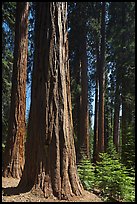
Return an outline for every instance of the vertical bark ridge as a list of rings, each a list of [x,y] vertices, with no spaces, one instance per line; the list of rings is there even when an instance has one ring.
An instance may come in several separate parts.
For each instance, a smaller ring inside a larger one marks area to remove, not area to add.
[[[26,99],[26,75],[27,61],[28,29],[27,30],[28,23],[28,14],[29,4],[27,1],[26,3],[22,2],[23,3],[17,3],[16,15],[15,32],[15,41],[14,56],[13,73],[12,80],[11,99],[10,112],[9,121],[8,134],[6,147],[4,155],[4,159],[3,176],[10,176],[14,177],[19,178],[21,177],[24,164],[24,139],[26,131],[25,122]]]
[[[105,89],[105,2],[102,2],[102,10],[101,27],[101,39],[100,56],[100,61],[99,66],[100,64],[99,75],[99,128],[98,135],[99,133],[98,142],[99,152],[104,152],[104,105]]]
[[[44,192],[45,197],[49,197],[52,194],[60,199],[69,199],[69,196],[78,195],[82,194],[82,187],[77,175],[74,145],[72,117],[71,108],[70,83],[68,61],[67,32],[66,27],[67,13],[67,2],[43,2],[41,3],[37,3],[36,15],[38,15],[36,23],[36,30],[35,45],[37,46],[35,52],[35,60],[32,85],[32,98],[28,129],[28,139],[26,143],[26,160],[23,175],[19,184],[19,187],[29,186],[28,190],[32,189],[36,191],[40,189]],[[39,21],[41,13],[39,13],[40,8],[46,16],[41,17],[41,21]],[[43,29],[44,29],[45,34],[42,35]],[[47,61],[44,61],[45,57]]]

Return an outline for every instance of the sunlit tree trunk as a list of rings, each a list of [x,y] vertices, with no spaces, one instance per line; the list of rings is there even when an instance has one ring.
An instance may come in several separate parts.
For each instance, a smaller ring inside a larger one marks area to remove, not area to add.
[[[16,178],[20,178],[21,177],[24,164],[24,140],[26,132],[25,122],[26,100],[26,77],[27,61],[27,57],[28,35],[28,13],[29,3],[27,2],[17,2],[16,16],[15,31],[15,41],[14,56],[13,73],[12,80],[11,99],[10,112],[8,129],[8,133],[6,146],[3,159],[4,163],[3,168],[3,176],[11,176]]]
[[[77,195],[81,195],[83,188],[80,182],[77,174],[75,150],[74,146],[72,114],[70,88],[70,82],[68,58],[67,8],[67,2],[36,2],[36,25],[34,70],[33,75],[32,87],[31,104],[28,128],[28,136],[26,144],[26,160],[23,175],[18,187],[23,189],[36,191],[44,193],[45,197],[49,197],[51,194],[61,199],[67,199],[71,196]]]

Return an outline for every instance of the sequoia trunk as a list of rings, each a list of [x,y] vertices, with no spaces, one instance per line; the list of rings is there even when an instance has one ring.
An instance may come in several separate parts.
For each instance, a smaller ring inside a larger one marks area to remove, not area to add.
[[[117,79],[116,83],[116,87],[115,98],[115,102],[114,117],[114,122],[113,137],[113,142],[115,146],[117,153],[119,149],[119,121],[120,105],[120,89],[119,80],[120,80],[118,76],[118,71],[117,69],[116,81]]]
[[[73,103],[74,106],[73,111],[73,118],[74,132],[76,136],[75,144],[76,152],[76,156],[77,162],[78,162],[80,154],[80,146],[78,136],[79,138],[80,132],[80,116],[81,114],[79,110],[80,110],[80,105],[81,91],[81,87],[80,70],[80,61],[79,57],[80,59],[79,49],[76,49],[76,54],[74,68],[74,77],[77,88],[77,92],[75,94],[73,98],[74,98],[72,103]]]
[[[87,67],[87,60],[86,43],[86,31],[85,22],[83,26],[83,31],[80,36],[81,36],[80,42],[81,40],[80,47],[80,60],[81,78],[81,92],[80,109],[80,131],[78,137],[78,138],[80,142],[80,148],[83,148],[83,150],[88,159],[90,158],[89,141],[89,123],[88,106],[88,84]]]
[[[99,81],[98,77],[99,61],[99,50],[98,39],[96,42],[96,60],[97,58],[96,67],[96,81],[95,96],[95,109],[94,124],[94,141],[93,156],[93,160],[95,164],[98,159],[98,118],[99,110],[98,91]]]
[[[27,30],[28,22],[28,10],[29,6],[28,2],[17,2],[16,16],[15,33],[15,42],[14,55],[13,74],[12,79],[11,100],[10,111],[8,131],[7,141],[3,160],[4,161],[3,168],[3,176],[10,176],[14,177],[19,178],[21,177],[24,164],[24,139],[26,131],[25,122],[26,99],[26,77],[27,61],[27,57],[28,35],[28,28]]]
[[[101,28],[101,42],[100,55],[99,72],[99,122],[98,143],[99,152],[103,152],[104,150],[104,100],[105,92],[104,94],[105,88],[105,2],[102,2],[102,11]]]
[[[74,146],[73,129],[71,103],[69,67],[68,61],[67,16],[67,2],[36,2],[36,19],[35,54],[32,86],[31,105],[28,129],[28,136],[26,144],[26,160],[23,175],[18,187],[28,190],[32,189],[39,192],[39,190],[44,193],[45,197],[49,197],[52,194],[60,199],[67,199],[71,196],[76,195],[81,195],[83,187],[82,186],[77,175],[75,150]]]

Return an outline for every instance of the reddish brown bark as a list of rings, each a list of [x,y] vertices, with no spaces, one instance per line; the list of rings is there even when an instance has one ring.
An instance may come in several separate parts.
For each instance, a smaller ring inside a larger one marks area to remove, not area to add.
[[[94,124],[94,140],[93,155],[93,160],[95,164],[98,159],[98,122],[99,106],[98,95],[99,95],[98,91],[99,85],[98,73],[99,65],[99,48],[98,39],[96,42],[96,60],[97,58],[96,65],[96,83],[95,98],[95,109]]]
[[[73,129],[72,114],[71,105],[70,84],[68,57],[67,21],[67,2],[41,2],[36,4],[36,15],[35,58],[33,77],[32,86],[31,105],[28,129],[28,136],[26,144],[26,160],[23,175],[18,187],[27,190],[32,190],[44,193],[45,197],[49,197],[51,194],[61,199],[69,199],[70,196],[77,195],[81,195],[83,188],[77,175],[75,150],[74,146]]]
[[[95,109],[94,124],[94,141],[93,156],[93,160],[95,164],[98,159],[98,79],[96,79],[96,84],[95,99]]]
[[[80,141],[80,147],[82,147],[84,148],[84,152],[88,159],[90,158],[89,138],[89,123],[88,106],[88,84],[87,67],[87,59],[86,42],[86,29],[83,25],[83,31],[80,36],[80,61],[81,79],[81,90],[80,107],[80,131],[78,137],[78,138]],[[80,135],[80,139],[79,137]]]
[[[99,130],[98,135],[99,133],[98,142],[98,148],[99,152],[103,152],[104,150],[104,104],[105,88],[105,2],[102,2],[102,10],[101,27],[101,40],[100,57],[99,74]]]
[[[117,74],[116,88],[115,97],[115,102],[114,117],[114,122],[113,137],[113,142],[115,146],[117,153],[119,149],[119,120],[120,104],[120,94],[119,85],[118,72]]]
[[[12,84],[11,95],[11,101],[9,121],[7,141],[3,159],[4,163],[3,170],[3,176],[12,176],[17,178],[21,177],[24,163],[24,139],[26,131],[25,122],[26,99],[26,76],[27,60],[27,56],[28,34],[28,28],[27,30],[28,22],[28,10],[29,6],[28,2],[18,2],[17,5],[16,13],[15,36],[14,61],[13,68]]]
[[[78,162],[80,154],[80,148],[79,141],[78,137],[80,136],[80,114],[81,116],[80,109],[80,98],[81,92],[80,75],[80,61],[79,56],[80,58],[79,49],[77,49],[76,52],[76,54],[74,66],[74,72],[73,74],[75,82],[75,86],[77,87],[77,92],[74,92],[73,95],[74,95],[73,98],[73,106],[74,104],[73,113],[73,121],[75,136],[75,142],[76,154],[77,162]]]

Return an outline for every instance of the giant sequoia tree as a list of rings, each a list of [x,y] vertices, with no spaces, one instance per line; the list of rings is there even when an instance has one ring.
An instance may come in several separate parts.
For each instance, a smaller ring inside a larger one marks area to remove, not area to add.
[[[15,36],[14,60],[13,69],[11,97],[10,113],[8,128],[8,134],[6,146],[4,154],[3,175],[4,176],[11,176],[19,178],[22,174],[23,167],[24,163],[24,147],[25,125],[25,120],[26,98],[26,79],[27,57],[27,42],[28,44],[27,34],[28,28],[27,30],[28,22],[28,9],[29,5],[30,4],[21,2],[17,3],[16,15]]]
[[[28,128],[28,135],[26,143],[26,160],[22,178],[18,186],[27,190],[33,189],[41,189],[46,197],[48,197],[52,194],[59,198],[67,198],[71,195],[78,195],[82,194],[82,187],[77,175],[76,162],[73,134],[72,112],[71,107],[70,82],[68,58],[67,19],[67,2],[42,2],[40,3],[36,3],[36,14],[35,37],[35,44],[34,65],[32,83],[31,105]]]

